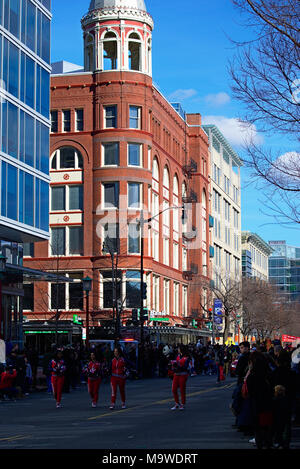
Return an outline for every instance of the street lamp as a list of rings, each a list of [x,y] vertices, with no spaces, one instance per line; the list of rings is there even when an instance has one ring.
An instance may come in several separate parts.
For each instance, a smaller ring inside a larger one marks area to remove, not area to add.
[[[7,258],[2,254],[0,254],[0,340],[3,336],[3,327],[2,325],[3,321],[2,302],[2,280],[4,276],[4,274],[6,270],[6,264]]]
[[[86,347],[88,350],[89,346],[89,292],[91,291],[92,287],[92,280],[89,276],[86,277],[82,279],[83,289],[86,293]]]

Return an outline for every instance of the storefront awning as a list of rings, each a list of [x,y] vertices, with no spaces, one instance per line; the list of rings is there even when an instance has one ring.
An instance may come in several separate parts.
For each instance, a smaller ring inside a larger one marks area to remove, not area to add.
[[[50,282],[59,283],[73,282],[73,279],[54,273],[46,272],[32,269],[17,265],[10,264],[6,264],[6,272],[9,274],[16,274],[23,275],[27,281],[29,280],[42,281],[46,281]]]

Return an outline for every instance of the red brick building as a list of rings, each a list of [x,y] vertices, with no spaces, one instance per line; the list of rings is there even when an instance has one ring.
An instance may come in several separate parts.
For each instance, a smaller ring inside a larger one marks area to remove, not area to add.
[[[139,307],[140,287],[140,235],[137,222],[143,209],[145,219],[154,217],[144,232],[144,280],[147,284],[147,299],[145,303],[154,318],[165,316],[170,320],[161,324],[190,327],[192,319],[201,319],[200,297],[203,293],[199,279],[209,277],[209,184],[208,137],[202,129],[200,114],[180,115],[152,83],[151,52],[153,20],[146,10],[143,0],[125,0],[119,8],[119,0],[92,0],[88,14],[82,20],[84,39],[85,63],[83,71],[51,75],[51,109],[52,129],[50,145],[51,204],[50,209],[51,241],[34,244],[34,252],[24,259],[26,266],[62,273],[74,279],[70,284],[39,284],[28,288],[29,293],[34,290],[33,300],[24,314],[29,319],[51,319],[57,312],[60,319],[72,319],[74,313],[85,319],[85,307],[80,279],[88,275],[93,281],[90,299],[90,318],[92,326],[103,325],[102,318],[112,318],[112,257],[102,246],[106,239],[118,254],[114,256],[118,282],[117,298],[122,306],[122,324],[131,316],[133,308]],[[185,204],[185,209],[168,209]],[[149,320],[148,325],[160,324]]]

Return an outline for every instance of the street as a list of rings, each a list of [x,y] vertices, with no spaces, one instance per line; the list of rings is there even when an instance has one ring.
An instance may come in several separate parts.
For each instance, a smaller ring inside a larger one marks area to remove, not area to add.
[[[119,395],[117,397],[117,406],[113,412],[108,409],[110,402],[110,387],[108,382],[101,385],[98,408],[92,408],[86,386],[82,384],[79,389],[63,395],[62,408],[56,409],[53,396],[44,392],[34,393],[22,400],[15,402],[5,401],[0,403],[1,426],[0,431],[0,449],[121,449],[251,449],[256,447],[248,443],[249,438],[238,432],[232,426],[234,418],[229,408],[233,388],[236,380],[229,377],[223,384],[216,384],[216,376],[198,376],[189,378],[187,388],[187,406],[185,411],[171,411],[173,400],[171,392],[171,380],[158,378],[138,381],[128,381],[126,388],[127,394],[127,408],[121,411]],[[299,428],[294,428],[291,448],[300,448],[300,439]]]

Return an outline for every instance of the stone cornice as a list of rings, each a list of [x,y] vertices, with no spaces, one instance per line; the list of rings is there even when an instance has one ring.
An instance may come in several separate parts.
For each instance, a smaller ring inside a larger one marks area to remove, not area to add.
[[[86,15],[82,18],[81,22],[83,30],[89,23],[99,22],[107,20],[116,19],[120,20],[125,19],[134,20],[142,22],[148,24],[153,31],[154,24],[153,20],[150,14],[144,11],[132,8],[118,7],[116,8],[105,8],[91,11]]]

